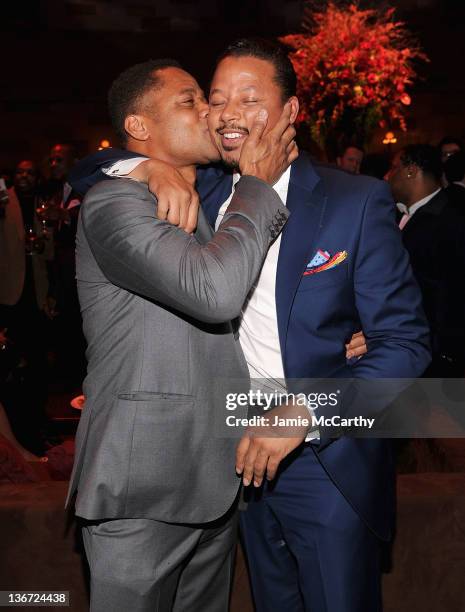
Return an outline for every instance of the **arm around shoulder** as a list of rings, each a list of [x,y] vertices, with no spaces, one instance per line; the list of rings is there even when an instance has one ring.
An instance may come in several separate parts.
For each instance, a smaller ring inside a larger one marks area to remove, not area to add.
[[[192,236],[166,222],[156,218],[155,201],[144,186],[131,181],[119,179],[99,184],[90,191],[82,206],[82,219],[83,229],[96,261],[110,282],[127,290],[141,295],[203,321],[213,323],[223,322],[238,316],[247,295],[259,271],[269,245],[283,226],[288,214],[274,190],[256,179],[242,179],[220,229],[208,243],[202,245]]]

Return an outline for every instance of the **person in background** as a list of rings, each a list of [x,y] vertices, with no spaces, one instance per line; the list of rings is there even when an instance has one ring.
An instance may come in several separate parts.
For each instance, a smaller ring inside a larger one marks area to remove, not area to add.
[[[67,182],[68,174],[77,159],[72,145],[66,144],[56,144],[51,149],[48,161],[49,179],[44,183],[41,193],[43,205],[42,219],[52,228],[55,253],[50,279],[49,308],[56,315],[52,335],[55,346],[59,375],[68,391],[79,391],[86,371],[85,350],[86,345],[82,331],[82,321],[80,313],[75,276],[75,247],[77,224],[81,202],[81,198],[71,190]]]
[[[36,164],[30,160],[23,160],[16,167],[13,187],[8,190],[8,199],[4,206],[4,216],[0,218],[0,327],[8,329],[8,336],[22,364],[22,368],[16,372],[21,374],[10,384],[1,386],[4,403],[17,436],[28,447],[40,451],[39,433],[46,425],[45,405],[47,394],[46,316],[52,316],[47,299],[49,288],[49,267],[53,260],[53,241],[37,216],[39,175]]]
[[[457,138],[449,137],[444,137],[437,146],[440,154],[441,162],[444,165],[448,158],[458,152],[464,151],[464,145],[463,141]],[[443,187],[447,187],[448,183],[447,178],[443,172],[441,179],[441,183]]]
[[[459,151],[448,158],[444,164],[444,174],[448,184],[445,190],[451,206],[457,209],[457,211],[463,215],[465,214],[465,152]]]
[[[390,170],[386,176],[397,204],[399,223],[404,245],[409,253],[413,271],[422,292],[424,309],[430,325],[433,356],[433,360],[425,375],[431,377],[460,377],[465,375],[465,220],[449,203],[446,192],[441,186],[442,164],[439,150],[431,145],[418,144],[406,146],[394,156]]]
[[[461,139],[449,137],[445,137],[439,142],[438,147],[440,154],[441,159],[441,163],[444,164],[450,156],[460,151],[464,151],[464,145]]]
[[[348,145],[342,150],[340,155],[336,159],[337,166],[346,171],[351,172],[355,174],[360,174],[360,169],[362,161],[363,161],[364,153],[363,149],[357,145]]]

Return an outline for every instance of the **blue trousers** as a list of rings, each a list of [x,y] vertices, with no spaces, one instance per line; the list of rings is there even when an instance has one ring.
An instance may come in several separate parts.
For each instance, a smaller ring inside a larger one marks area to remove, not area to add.
[[[247,509],[241,513],[241,529],[249,565],[253,594],[257,612],[381,612],[380,559],[381,543],[363,522],[329,477],[319,462],[311,446],[307,444],[284,461],[275,483],[267,483],[258,491],[251,491],[246,495]]]

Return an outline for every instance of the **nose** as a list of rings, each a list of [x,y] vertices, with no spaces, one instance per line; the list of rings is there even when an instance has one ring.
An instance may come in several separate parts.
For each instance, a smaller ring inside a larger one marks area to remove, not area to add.
[[[220,116],[220,120],[225,123],[227,123],[235,120],[237,121],[240,117],[240,113],[236,104],[235,105],[232,101],[228,101],[230,102],[225,103],[222,109]]]
[[[209,106],[207,101],[200,103],[199,111],[200,117],[201,119],[205,119],[208,115],[209,111]]]

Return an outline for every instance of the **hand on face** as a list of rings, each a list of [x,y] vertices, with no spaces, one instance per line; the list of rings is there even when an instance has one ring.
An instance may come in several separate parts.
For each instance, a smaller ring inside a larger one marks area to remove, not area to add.
[[[298,156],[298,149],[294,139],[296,133],[294,127],[290,124],[291,112],[291,106],[288,102],[284,107],[280,118],[276,124],[270,131],[266,132],[267,118],[267,112],[263,109],[258,113],[251,127],[249,136],[241,148],[239,167],[242,175],[252,175],[273,185],[288,167]]]

